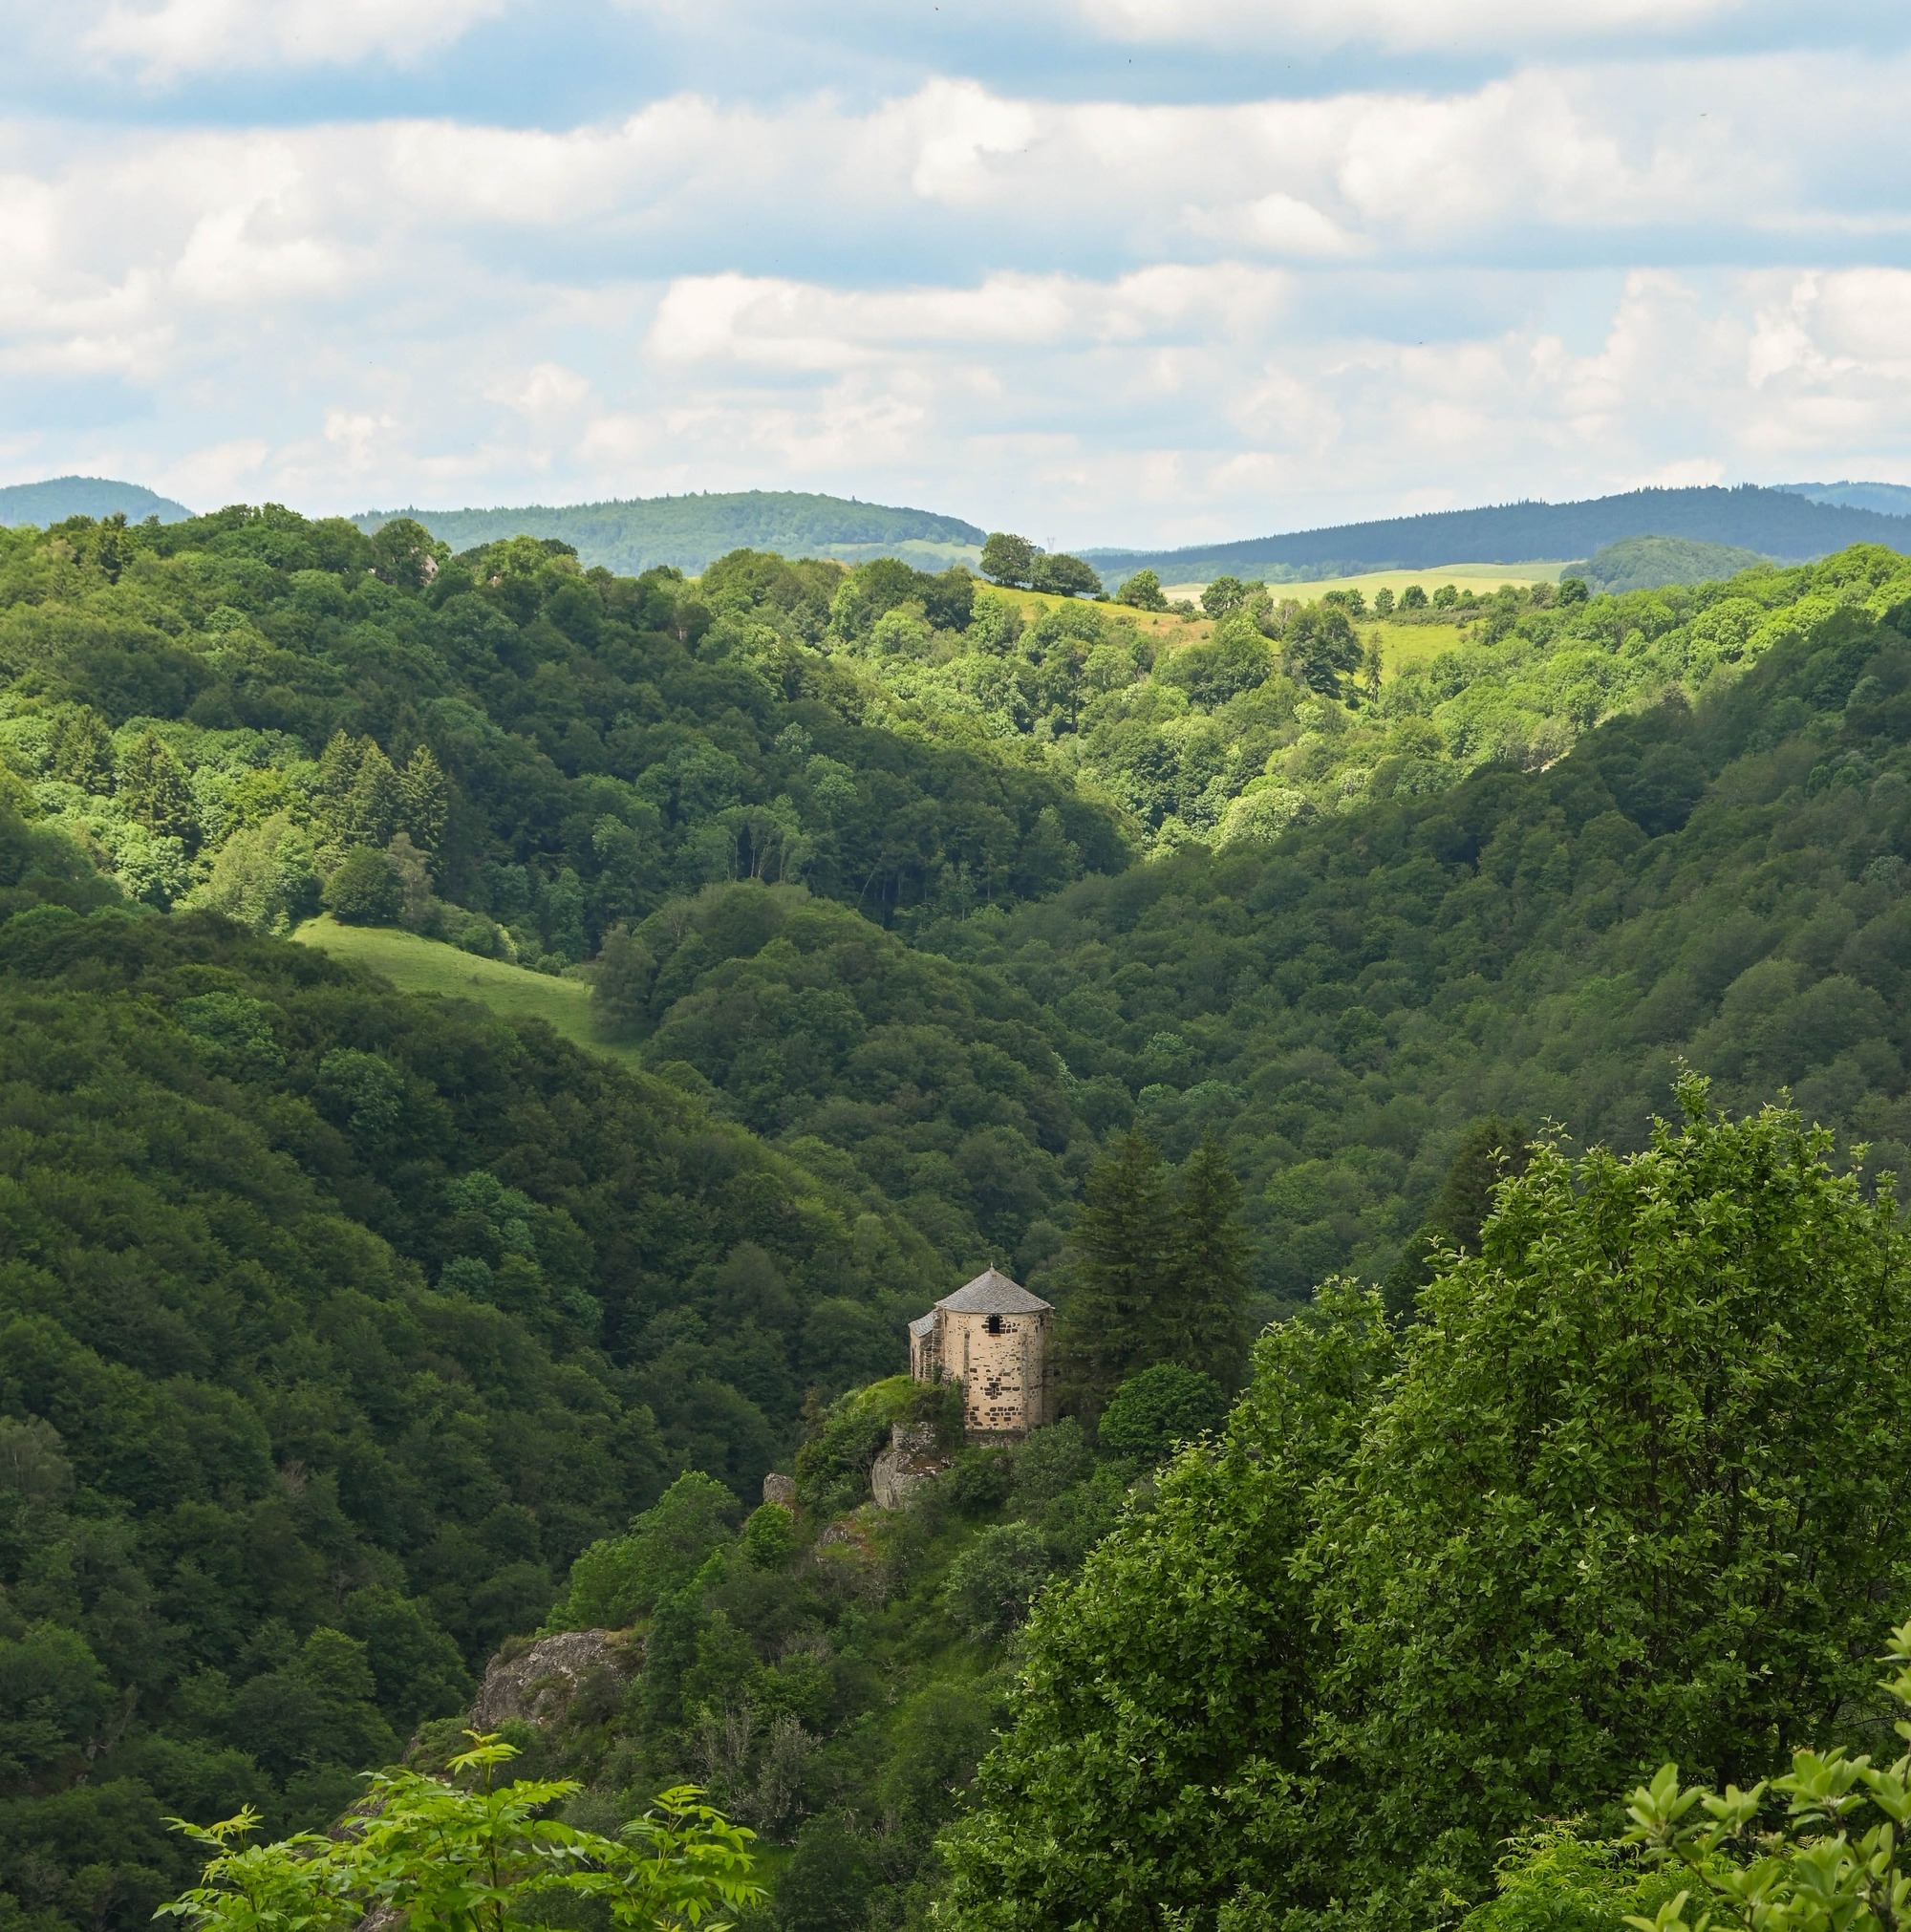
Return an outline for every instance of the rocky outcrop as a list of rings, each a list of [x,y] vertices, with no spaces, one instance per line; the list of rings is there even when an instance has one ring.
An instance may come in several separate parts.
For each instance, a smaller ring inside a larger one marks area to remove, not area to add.
[[[871,1470],[871,1489],[874,1501],[880,1509],[896,1510],[905,1507],[913,1491],[949,1467],[948,1459],[937,1455],[936,1433],[933,1426],[907,1427],[899,1424],[892,1426],[891,1446],[877,1455]]]
[[[762,1486],[762,1502],[776,1504],[794,1511],[796,1507],[796,1486],[794,1478],[786,1474],[772,1472],[764,1476]]]
[[[536,1641],[520,1652],[501,1651],[491,1662],[470,1714],[471,1728],[490,1733],[511,1720],[545,1726],[562,1717],[570,1707],[585,1678],[608,1671],[622,1679],[631,1676],[635,1663],[616,1634],[601,1630],[561,1632]]]

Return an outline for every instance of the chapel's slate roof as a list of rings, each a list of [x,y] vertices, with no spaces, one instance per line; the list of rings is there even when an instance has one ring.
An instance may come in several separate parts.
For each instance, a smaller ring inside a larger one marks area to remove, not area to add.
[[[935,1307],[957,1313],[999,1314],[1019,1314],[1047,1311],[1052,1305],[1032,1294],[992,1267],[937,1303]]]
[[[933,1311],[911,1321],[908,1325],[911,1336],[920,1338],[929,1336],[933,1331],[935,1323]]]

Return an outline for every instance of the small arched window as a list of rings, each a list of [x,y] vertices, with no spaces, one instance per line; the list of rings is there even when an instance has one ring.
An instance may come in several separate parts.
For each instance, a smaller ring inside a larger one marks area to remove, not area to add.
[[[1002,1317],[998,1314],[990,1314],[985,1320],[985,1332],[993,1336],[1002,1334],[1004,1325]]]

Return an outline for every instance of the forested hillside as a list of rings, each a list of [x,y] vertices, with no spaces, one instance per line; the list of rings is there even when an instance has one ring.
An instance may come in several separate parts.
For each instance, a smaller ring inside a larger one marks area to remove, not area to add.
[[[412,518],[459,551],[521,535],[562,541],[587,565],[632,576],[661,564],[696,573],[721,555],[743,547],[801,557],[832,557],[855,561],[885,553],[939,569],[954,561],[973,561],[985,533],[961,519],[930,512],[795,491],[741,491],[574,504],[363,513],[354,521],[369,534],[395,518]]]
[[[161,1820],[261,1803],[273,1826],[324,1821],[363,1769],[461,1710],[489,1652],[549,1622],[636,1631],[536,1750],[585,1773],[600,1819],[691,1773],[764,1831],[777,1922],[799,1928],[919,1923],[937,1886],[976,1924],[1144,1923],[1087,1850],[1064,1862],[1085,1891],[1050,1893],[1022,1820],[945,1841],[993,1725],[1029,1698],[1036,1717],[983,1781],[997,1818],[1039,1800],[1056,1832],[1169,1857],[1093,1777],[1058,1798],[1050,1769],[1084,1749],[1041,1688],[1183,1641],[1126,1616],[1124,1594],[1219,1563],[1240,1520],[1301,1565],[1261,1578],[1269,1625],[1358,1631],[1397,1607],[1393,1571],[1336,1553],[1444,1547],[1439,1497],[1405,1503],[1454,1402],[1526,1420],[1576,1375],[1621,1407],[1631,1357],[1601,1329],[1533,1384],[1470,1380],[1553,1290],[1513,1263],[1542,1238],[1599,1249],[1575,1202],[1664,1173],[1752,1198],[1782,1170],[1817,1222],[1773,1221],[1771,1272],[1808,1350],[1734,1441],[1784,1443],[1784,1482],[1814,1462],[1814,1397],[1863,1358],[1865,1401],[1892,1401],[1900,1370],[1865,1338],[1857,1263],[1807,1296],[1784,1256],[1900,1239],[1863,1202],[1875,1175],[1911,1163],[1903,977],[1911,968],[1911,562],[1877,548],[1717,584],[1608,596],[1443,598],[1383,612],[1224,586],[1198,625],[980,587],[964,572],[730,556],[702,575],[617,579],[528,539],[453,558],[423,532],[237,511],[173,526],[79,524],[0,539],[0,1005],[7,1127],[0,1262],[0,1929],[133,1928],[185,1871]],[[1218,1409],[1125,1438],[1103,1401],[1139,1363],[1069,1384],[1076,1413],[1017,1452],[964,1450],[909,1511],[860,1507],[873,1454],[924,1399],[899,1382],[905,1320],[992,1260],[1062,1305],[1096,1292],[1083,1186],[1132,1127],[1190,1177],[1235,1175],[1258,1319],[1294,1316],[1339,1271],[1450,1315],[1409,1344],[1352,1288],[1281,1327],[1218,1456],[1154,1483],[1155,1459]],[[1447,1885],[1471,1902],[1529,1789],[1587,1807],[1659,1736],[1690,1735],[1729,1767],[1752,1753],[1700,1693],[1663,1723],[1662,1679],[1707,1683],[1711,1581],[1612,1719],[1550,1784],[1493,1770],[1489,1796],[1416,1759],[1436,1846],[1406,1805],[1363,1796],[1425,1684],[1396,1680],[1362,1646],[1289,1655],[1250,1688],[1312,1714],[1266,1762],[1241,1747],[1223,1687],[1185,1676],[1211,1714],[1192,1779],[1234,1778],[1244,1852],[1148,1881],[1208,1924],[1239,1894],[1314,1914],[1350,1884],[1420,1912]],[[590,979],[597,1026],[646,1072],[456,1000],[409,998],[282,935],[316,909]],[[1642,1149],[1685,1060],[1731,1113],[1790,1088],[1829,1147],[1779,1127],[1692,1129],[1640,1170],[1570,1165],[1576,1145]],[[1762,1579],[1808,1714],[1845,1697],[1857,1634],[1788,1597],[1782,1509]],[[1895,1488],[1799,1501],[1837,1524],[1811,1546],[1834,1578],[1865,1547],[1864,1617],[1902,1580]],[[1499,1147],[1560,1126],[1488,1275],[1415,1265],[1426,1227],[1476,1243]],[[801,1513],[751,1512],[773,1466],[797,1470]],[[1728,1310],[1749,1363],[1768,1364],[1757,1294]],[[1850,1409],[1850,1460],[1888,1449],[1891,1421]],[[1332,1799],[1305,1830],[1273,1787],[1299,1778]],[[1050,1578],[1079,1576],[1026,1643],[1014,1634]],[[1476,1491],[1574,1510],[1483,1463]],[[1650,1502],[1629,1436],[1611,1493]],[[1820,1170],[1866,1142],[1857,1191]],[[1197,1629],[1200,1656],[1253,1639]]]

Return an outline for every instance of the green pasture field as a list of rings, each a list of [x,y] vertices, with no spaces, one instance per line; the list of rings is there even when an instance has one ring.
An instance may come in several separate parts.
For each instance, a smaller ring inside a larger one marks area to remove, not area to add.
[[[633,1066],[642,1064],[637,1048],[606,1042],[595,1035],[590,1024],[590,989],[585,980],[546,976],[506,962],[469,954],[450,945],[395,929],[340,925],[327,914],[302,924],[294,935],[297,940],[384,976],[404,992],[473,999],[506,1020],[540,1019],[575,1045]]]
[[[1484,595],[1508,583],[1523,585],[1538,582],[1558,582],[1562,562],[1533,561],[1519,564],[1451,564],[1426,569],[1387,569],[1353,575],[1268,585],[1271,593],[1278,599],[1290,597],[1301,602],[1316,600],[1328,591],[1360,589],[1369,602],[1380,589],[1390,589],[1397,594],[1409,585],[1418,583],[1430,594],[1439,586],[1449,583],[1459,590],[1472,589],[1476,595]],[[1198,598],[1208,580],[1163,587],[1170,597]]]

